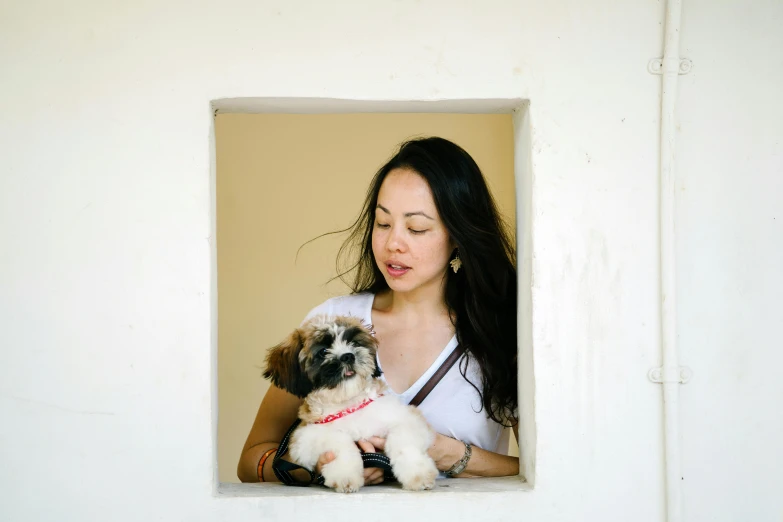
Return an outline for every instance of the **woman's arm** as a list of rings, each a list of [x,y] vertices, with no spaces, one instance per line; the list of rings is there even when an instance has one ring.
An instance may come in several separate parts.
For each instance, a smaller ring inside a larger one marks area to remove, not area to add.
[[[472,445],[472,454],[465,469],[456,478],[481,477],[491,477],[515,475],[519,473],[519,458],[487,451]],[[460,441],[437,433],[435,441],[428,451],[440,471],[446,471],[462,458],[465,453],[465,444]]]
[[[519,458],[487,451],[472,445],[472,454],[464,471],[455,477],[459,478],[507,476],[519,474]],[[435,462],[437,468],[441,471],[446,471],[462,458],[465,452],[465,443],[437,432],[435,440],[428,452]],[[373,437],[368,440],[376,448],[382,451],[385,446],[385,438]],[[513,428],[516,437],[518,437],[517,424]]]
[[[297,418],[298,408],[303,400],[275,386],[271,386],[265,395],[260,405],[254,422],[242,451],[237,468],[237,476],[243,482],[259,482],[257,467],[263,454],[268,450],[277,447],[288,429]],[[263,475],[266,482],[278,481],[272,469],[274,453],[265,460]],[[301,480],[309,480],[306,474]]]

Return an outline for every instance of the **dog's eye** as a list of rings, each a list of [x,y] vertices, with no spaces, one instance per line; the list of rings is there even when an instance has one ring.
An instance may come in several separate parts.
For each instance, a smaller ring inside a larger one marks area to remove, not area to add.
[[[325,347],[318,350],[318,352],[316,354],[317,357],[322,359],[326,356],[328,349],[329,348]]]

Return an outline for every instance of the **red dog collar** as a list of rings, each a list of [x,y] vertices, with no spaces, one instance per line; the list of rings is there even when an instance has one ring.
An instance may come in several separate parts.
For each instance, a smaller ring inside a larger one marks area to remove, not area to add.
[[[342,410],[334,414],[328,415],[324,418],[314,422],[314,424],[325,424],[346,416],[359,410],[365,407],[375,400],[368,398],[358,405]],[[383,395],[379,395],[380,398]]]

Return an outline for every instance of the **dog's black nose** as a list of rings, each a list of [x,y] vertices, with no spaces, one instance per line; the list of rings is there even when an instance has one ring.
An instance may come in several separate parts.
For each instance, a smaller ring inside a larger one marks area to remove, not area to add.
[[[352,363],[355,361],[355,357],[353,353],[346,353],[342,355],[341,354],[340,361],[344,363]]]

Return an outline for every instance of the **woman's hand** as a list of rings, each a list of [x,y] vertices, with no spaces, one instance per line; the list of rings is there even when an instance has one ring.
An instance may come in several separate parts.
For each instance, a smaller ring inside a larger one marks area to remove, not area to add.
[[[363,440],[357,441],[357,445],[363,453],[376,453],[380,450],[383,450],[385,440],[378,437],[372,437],[368,440]],[[365,485],[373,485],[382,483],[384,480],[384,471],[380,468],[365,468],[364,473]]]
[[[428,450],[428,454],[435,462],[438,469],[442,471],[448,469],[463,456],[465,448],[463,443],[455,439],[436,432],[434,441]],[[385,451],[385,438],[377,437],[370,437],[367,441],[373,448],[373,450],[381,451]]]
[[[360,450],[364,453],[375,453],[383,449],[386,440],[378,437],[373,437],[368,440],[361,440],[356,443]],[[382,483],[384,480],[384,471],[380,468],[364,468],[364,477],[365,485],[373,485]],[[323,466],[333,461],[336,457],[332,451],[327,451],[320,456],[316,464],[316,471],[320,476]]]
[[[442,471],[447,470],[456,462],[461,459],[465,451],[465,445],[460,441],[437,432],[434,441],[428,450],[428,454],[435,462],[437,468]]]
[[[317,475],[322,475],[322,468],[327,464],[332,461],[336,458],[335,454],[331,451],[326,452],[321,454],[316,464],[315,469]]]

